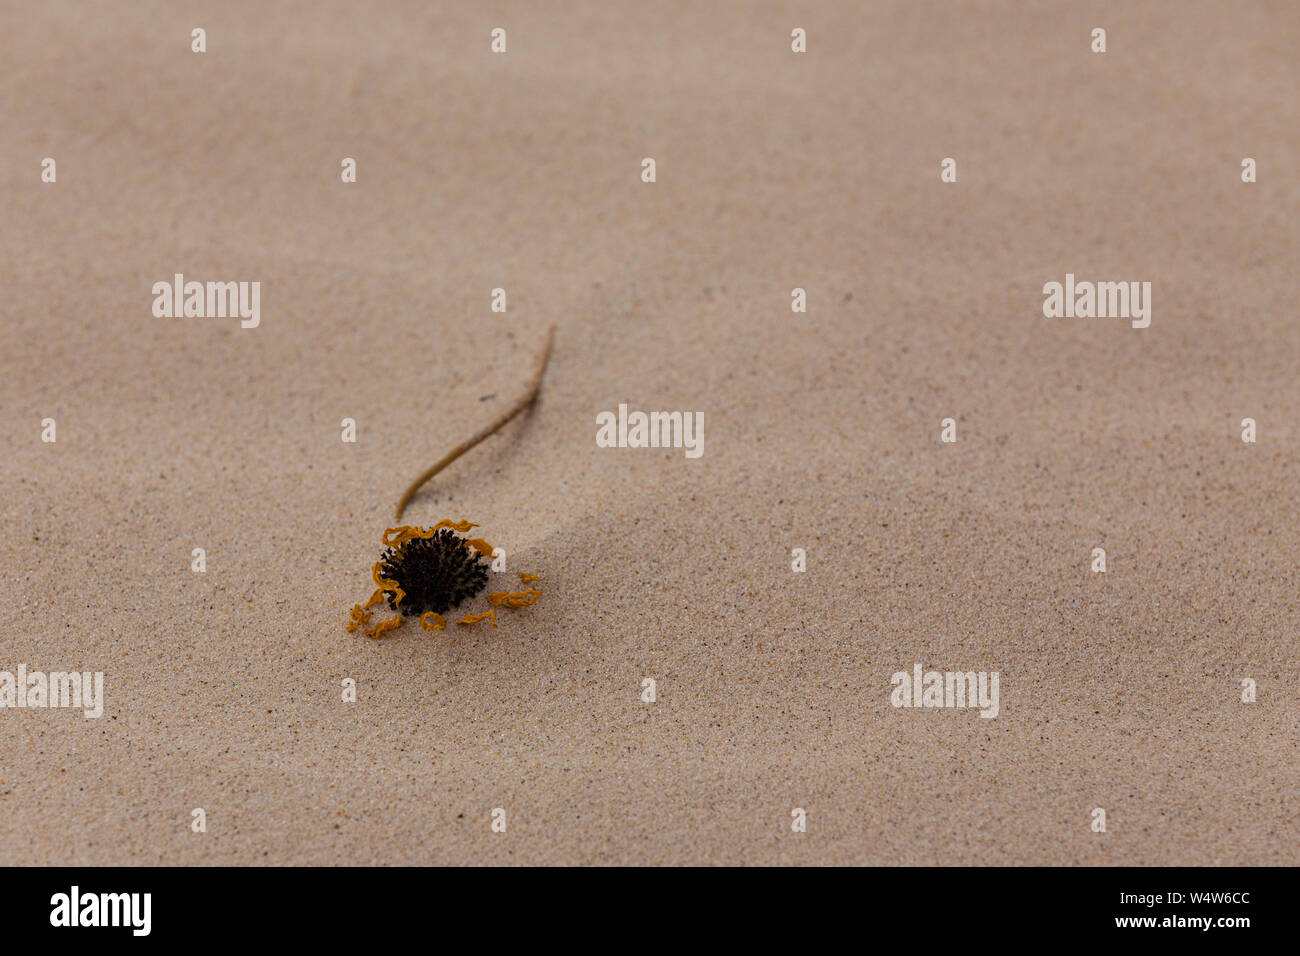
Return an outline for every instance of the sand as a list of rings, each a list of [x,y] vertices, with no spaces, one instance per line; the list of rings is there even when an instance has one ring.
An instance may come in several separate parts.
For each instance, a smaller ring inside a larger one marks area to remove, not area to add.
[[[104,671],[104,716],[54,709],[0,710],[0,840],[10,864],[1288,864],[1299,850],[1297,395],[1297,7],[1279,2],[897,3],[857,4],[205,4],[27,5],[1,39],[4,374],[0,378],[1,669]],[[370,639],[344,631],[405,483],[512,400],[553,322],[556,346],[537,407],[431,482],[406,519],[467,518],[545,588],[539,604],[488,624]],[[914,665],[1000,674],[1001,714],[892,707],[891,675]],[[596,448],[595,415],[618,406],[706,413],[705,451]],[[261,282],[261,321],[154,318],[151,285],[178,272],[197,280]],[[1152,323],[1043,317],[1043,283],[1078,278],[1152,282]],[[1108,29],[1108,53],[1089,52],[1092,27]],[[508,29],[507,54],[489,52],[494,26]],[[958,160],[958,182],[939,182],[942,158]],[[809,52],[790,52],[792,28],[807,29]],[[1240,182],[1244,156],[1258,160],[1258,183]],[[791,313],[792,288],[807,289],[808,313]],[[357,159],[357,183],[340,182],[342,158]],[[206,29],[207,53],[190,52],[191,28]],[[942,418],[957,420],[958,442],[939,441]],[[1090,572],[1092,548],[1107,550],[1108,572]],[[57,182],[39,181],[44,156],[57,159]],[[641,182],[641,158],[656,158],[657,182]],[[1258,442],[1240,440],[1242,418],[1257,420]]]

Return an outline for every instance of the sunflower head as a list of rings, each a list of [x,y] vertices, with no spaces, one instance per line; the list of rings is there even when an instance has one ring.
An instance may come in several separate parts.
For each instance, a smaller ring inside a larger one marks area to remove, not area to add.
[[[399,602],[397,590],[384,590],[384,596],[391,609],[410,615],[419,615],[429,612],[443,614],[482,592],[488,582],[488,565],[480,553],[468,546],[465,538],[450,528],[444,528],[429,537],[414,537],[385,550],[380,559],[379,577],[389,582],[394,582],[404,593]]]

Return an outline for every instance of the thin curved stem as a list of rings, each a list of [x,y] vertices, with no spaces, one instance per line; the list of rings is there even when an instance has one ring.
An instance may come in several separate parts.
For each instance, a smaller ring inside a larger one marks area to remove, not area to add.
[[[509,408],[490,424],[456,447],[424,472],[408,487],[397,504],[396,517],[400,520],[407,504],[424,484],[459,457],[499,430],[535,400],[549,360],[556,328],[553,324],[548,331],[544,347],[539,357],[534,375],[526,392]]]

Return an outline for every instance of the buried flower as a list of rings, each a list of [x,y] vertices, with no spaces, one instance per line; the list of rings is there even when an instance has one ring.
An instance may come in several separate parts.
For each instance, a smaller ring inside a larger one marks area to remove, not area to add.
[[[445,519],[429,528],[405,525],[386,529],[381,540],[386,549],[371,570],[376,588],[366,603],[353,606],[347,626],[348,633],[361,628],[374,639],[406,622],[405,615],[418,616],[423,630],[444,630],[446,622],[443,614],[478,596],[486,587],[493,547],[481,538],[464,537],[476,524]],[[556,330],[551,326],[527,391],[487,426],[455,448],[418,477],[404,492],[395,510],[399,522],[407,505],[425,483],[449,464],[498,431],[535,401],[549,358]],[[487,594],[488,609],[467,613],[455,623],[469,625],[488,619],[495,628],[498,608],[518,609],[534,604],[542,592],[536,588],[515,592],[500,591]],[[386,601],[397,616],[371,624],[372,608]],[[520,573],[521,583],[540,581],[536,575]]]
[[[419,617],[423,630],[444,630],[446,621],[443,614],[480,595],[487,585],[489,568],[487,561],[495,549],[483,539],[465,537],[475,523],[445,519],[430,528],[403,526],[386,529],[381,541],[387,548],[371,570],[376,589],[364,605],[358,604],[351,610],[347,630],[352,633],[360,627],[372,639],[405,623],[406,615]],[[536,588],[518,592],[497,591],[487,594],[488,610],[468,613],[455,623],[468,625],[488,619],[495,628],[497,608],[519,608],[533,605],[542,592]],[[394,617],[371,624],[372,608],[385,602],[398,614]],[[539,580],[538,576],[521,572],[520,579],[525,583]]]

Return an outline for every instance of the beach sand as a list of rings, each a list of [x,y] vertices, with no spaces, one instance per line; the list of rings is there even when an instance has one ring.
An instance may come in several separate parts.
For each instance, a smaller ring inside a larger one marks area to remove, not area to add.
[[[0,669],[103,671],[104,716],[54,709],[0,710],[0,836],[9,864],[1294,864],[1300,849],[1297,320],[1298,9],[1290,2],[864,4],[206,4],[27,5],[2,38],[0,173],[4,190],[0,498]],[[381,641],[346,631],[400,494],[415,475],[506,407],[523,386],[550,324],[557,340],[537,406],[433,480],[407,511],[409,523],[467,518],[545,591],[536,606],[428,634],[411,622]],[[1000,714],[891,706],[891,675],[914,667],[1000,674]],[[597,448],[596,414],[618,407],[705,412],[705,450]],[[1152,322],[1043,316],[1043,286],[1065,278],[1152,282]],[[153,282],[260,281],[261,321],[153,316]],[[1089,52],[1095,26],[1108,29],[1108,53]],[[508,53],[489,52],[495,26],[507,28]],[[1258,160],[1258,183],[1241,182],[1242,157]],[[792,28],[807,29],[808,53],[790,52]],[[942,158],[957,159],[958,182],[939,181]],[[807,289],[808,312],[791,312],[792,288]],[[1106,549],[1108,572],[1090,572],[1093,548]],[[357,182],[340,181],[342,158],[357,160]],[[206,53],[190,52],[192,28],[206,29]],[[657,182],[641,182],[642,157],[656,159]],[[57,420],[57,442],[41,442],[42,418]]]

